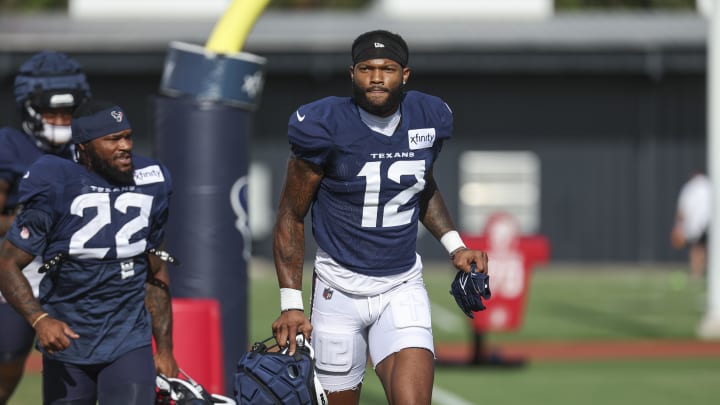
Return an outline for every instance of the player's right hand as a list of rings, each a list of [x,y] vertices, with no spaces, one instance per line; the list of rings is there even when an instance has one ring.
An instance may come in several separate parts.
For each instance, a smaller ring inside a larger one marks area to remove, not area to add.
[[[35,327],[38,341],[41,347],[43,347],[47,354],[51,355],[58,351],[62,351],[66,349],[70,346],[70,338],[75,339],[81,337],[73,331],[66,323],[48,316],[45,318],[40,320]]]
[[[312,326],[309,320],[301,310],[288,310],[281,313],[272,326],[273,335],[280,348],[283,349],[288,345],[288,355],[294,355],[297,345],[295,337],[301,332],[309,343],[312,330]]]
[[[157,373],[169,377],[176,378],[179,373],[179,368],[172,352],[173,351],[166,351],[157,350],[154,356],[154,361]]]

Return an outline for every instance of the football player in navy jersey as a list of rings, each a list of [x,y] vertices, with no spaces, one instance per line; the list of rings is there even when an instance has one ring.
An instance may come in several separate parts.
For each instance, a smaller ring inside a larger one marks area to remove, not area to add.
[[[41,156],[30,168],[20,183],[22,211],[17,215],[0,248],[0,288],[7,300],[37,332],[37,346],[43,355],[43,397],[45,403],[100,404],[154,404],[156,372],[175,377],[178,370],[172,351],[172,319],[167,270],[161,252],[172,186],[169,171],[158,161],[132,154],[132,130],[123,110],[117,105],[91,101],[79,106],[72,116],[72,140],[76,147],[77,162],[52,155]],[[39,299],[35,297],[21,270],[37,256],[42,257],[46,274],[40,285]],[[156,341],[157,351],[154,358],[151,343],[153,335]]]
[[[487,257],[484,252],[467,249],[456,230],[433,176],[433,167],[445,140],[450,138],[453,127],[452,111],[440,98],[415,91],[403,91],[410,74],[408,46],[399,35],[382,30],[363,33],[352,43],[350,75],[353,83],[353,97],[328,97],[299,107],[289,118],[288,133],[291,151],[274,230],[274,257],[280,289],[281,313],[272,326],[275,339],[292,354],[296,348],[295,334],[301,333],[312,340],[315,351],[318,376],[332,404],[358,404],[368,353],[391,404],[430,404],[434,374],[434,354],[429,301],[422,277],[422,261],[416,250],[418,221],[446,248],[455,267],[468,272],[474,262],[480,272],[487,272]],[[304,251],[304,217],[312,211],[313,234],[318,246],[314,266],[311,318],[306,317],[301,293]]]
[[[45,154],[52,154],[70,159],[72,150],[70,124],[73,110],[91,95],[86,77],[79,63],[62,52],[44,51],[33,55],[20,66],[14,81],[14,94],[17,108],[22,121],[21,130],[9,127],[0,128],[0,241],[8,230],[18,207],[20,180],[31,164]],[[34,329],[0,296],[0,324],[2,328],[0,335],[0,405],[4,405],[15,389],[22,375],[25,363],[35,337]],[[36,294],[42,275],[36,271],[43,262],[38,259],[25,268],[24,272]]]

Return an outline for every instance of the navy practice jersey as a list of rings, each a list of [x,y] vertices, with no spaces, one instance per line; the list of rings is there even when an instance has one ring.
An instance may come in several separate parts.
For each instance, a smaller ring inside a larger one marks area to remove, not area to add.
[[[40,300],[44,308],[51,316],[67,323],[81,338],[71,340],[70,348],[53,354],[53,359],[78,364],[96,364],[110,361],[127,352],[151,343],[151,323],[144,302],[148,262],[146,250],[160,246],[164,236],[164,225],[167,219],[171,182],[167,169],[155,160],[133,155],[135,170],[135,185],[116,186],[77,163],[51,155],[45,155],[30,167],[20,186],[23,209],[8,232],[7,239],[24,251],[48,260],[61,252],[66,257],[44,277],[40,286]]]
[[[443,141],[451,136],[453,120],[449,107],[439,98],[411,90],[405,95],[400,107],[402,119],[394,134],[390,137],[372,131],[360,118],[357,105],[350,98],[328,97],[300,107],[289,119],[289,139],[294,155],[322,167],[324,175],[312,207],[313,234],[317,244],[335,260],[350,270],[367,275],[380,276],[396,274],[406,271],[415,263],[420,194],[425,189],[425,176],[432,167],[441,149]]]
[[[18,202],[19,198],[19,194],[18,187],[22,176],[28,169],[38,158],[46,153],[35,145],[34,141],[29,135],[12,128],[6,127],[0,129],[0,178],[9,183],[10,187],[4,209],[0,214],[11,214]],[[57,155],[67,158],[71,158],[71,149],[68,145]]]

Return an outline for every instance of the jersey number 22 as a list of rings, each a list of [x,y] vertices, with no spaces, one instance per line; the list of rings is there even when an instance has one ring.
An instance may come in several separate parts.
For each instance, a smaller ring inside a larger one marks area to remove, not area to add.
[[[110,197],[108,193],[89,193],[80,195],[73,200],[70,210],[73,215],[83,217],[86,208],[96,208],[98,213],[72,235],[69,246],[69,254],[82,259],[103,259],[111,247],[89,248],[85,246],[88,241],[100,232],[102,228],[111,223],[111,212]],[[135,256],[145,251],[147,241],[143,239],[131,243],[130,239],[134,234],[148,226],[153,197],[143,194],[127,192],[119,195],[115,201],[113,208],[126,215],[129,207],[139,207],[139,214],[124,225],[116,232],[114,240],[117,258],[126,258]]]

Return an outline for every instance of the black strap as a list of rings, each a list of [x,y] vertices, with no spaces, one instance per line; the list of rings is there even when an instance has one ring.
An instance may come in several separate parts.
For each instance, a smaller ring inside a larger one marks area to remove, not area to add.
[[[170,291],[169,287],[166,283],[159,279],[152,276],[149,276],[147,282],[149,283],[169,293],[170,293]]]
[[[43,274],[53,269],[54,267],[59,265],[64,258],[64,254],[62,252],[58,253],[54,256],[54,257],[47,261],[43,263],[43,264],[38,270],[39,273]]]
[[[180,262],[166,251],[153,248],[152,248],[148,250],[148,254],[153,254],[162,260],[169,263],[177,265],[180,265]]]

